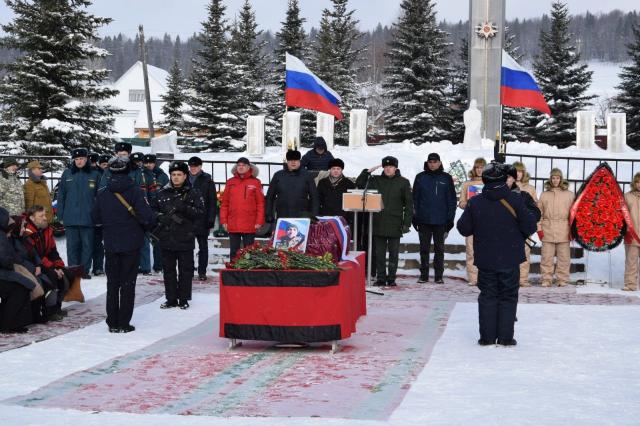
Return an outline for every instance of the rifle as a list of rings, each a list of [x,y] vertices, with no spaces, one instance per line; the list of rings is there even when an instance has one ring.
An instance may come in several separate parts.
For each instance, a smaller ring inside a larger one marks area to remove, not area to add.
[[[149,238],[156,243],[160,241],[160,237],[159,236],[162,231],[170,226],[171,222],[175,222],[176,224],[181,225],[184,223],[184,219],[177,214],[177,207],[175,206],[165,213],[158,213],[157,219],[158,223],[154,228],[149,234]],[[177,194],[171,198],[172,201],[176,199],[181,197],[181,194]],[[184,198],[182,201],[184,202]]]

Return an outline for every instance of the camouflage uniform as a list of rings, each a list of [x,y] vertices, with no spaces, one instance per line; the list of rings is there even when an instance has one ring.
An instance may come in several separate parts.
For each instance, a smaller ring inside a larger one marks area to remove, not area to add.
[[[0,206],[8,210],[10,215],[21,215],[25,209],[25,203],[23,187],[16,173],[10,174],[3,170],[0,176]]]

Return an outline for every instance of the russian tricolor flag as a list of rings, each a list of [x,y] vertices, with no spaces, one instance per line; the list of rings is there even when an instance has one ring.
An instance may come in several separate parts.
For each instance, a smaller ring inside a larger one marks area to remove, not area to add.
[[[514,107],[523,107],[532,108],[551,116],[551,111],[544,97],[533,76],[515,61],[507,52],[503,50],[502,55],[501,80],[501,104],[505,106]]]
[[[341,100],[340,96],[307,68],[301,60],[287,53],[286,54],[286,71],[285,102],[286,106],[290,106],[304,108],[321,112],[332,115],[340,121],[343,117],[338,104]]]

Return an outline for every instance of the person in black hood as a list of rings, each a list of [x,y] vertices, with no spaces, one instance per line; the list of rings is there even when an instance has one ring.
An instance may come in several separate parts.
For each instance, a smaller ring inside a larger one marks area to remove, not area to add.
[[[333,155],[327,149],[327,144],[323,137],[317,136],[314,141],[313,148],[309,151],[301,158],[301,168],[305,170],[312,171],[328,170],[330,161],[334,159]]]
[[[536,231],[536,219],[526,206],[522,196],[511,191],[507,185],[508,166],[493,161],[484,168],[482,175],[484,186],[482,193],[470,199],[461,217],[457,223],[457,228],[461,235],[468,236],[473,235],[474,263],[478,268],[478,286],[480,293],[478,300],[480,338],[478,342],[482,346],[495,344],[511,346],[518,342],[513,338],[519,287],[519,265],[526,260],[524,246],[525,236],[530,235]]]
[[[266,198],[266,209],[265,214],[267,223],[273,223],[275,218],[286,217],[292,218],[309,217],[314,217],[318,215],[319,209],[319,200],[317,188],[311,175],[305,170],[301,169],[301,155],[299,151],[289,150],[286,155],[286,166],[284,170],[280,170],[274,174],[269,185]]]
[[[414,209],[413,224],[419,234],[420,246],[420,269],[421,273],[418,283],[429,282],[429,261],[431,242],[433,237],[434,249],[434,281],[439,284],[443,284],[445,238],[447,233],[452,229],[455,216],[457,198],[452,178],[449,174],[444,172],[440,156],[436,153],[430,153],[424,167],[424,171],[418,174],[415,178],[413,186],[413,205]]]
[[[37,286],[34,282],[14,270],[14,265],[27,263],[25,257],[17,251],[9,235],[11,233],[14,222],[6,209],[0,207],[0,324],[0,333],[25,333],[29,330],[24,326],[31,322],[30,293]]]
[[[201,217],[197,218],[195,225],[195,234],[198,245],[198,267],[197,265],[198,278],[201,282],[206,280],[206,269],[208,262],[208,237],[211,229],[215,226],[215,222],[217,214],[217,200],[215,186],[210,175],[202,170],[202,161],[199,157],[195,156],[188,159],[189,171],[188,179],[190,186],[197,190],[201,196],[204,204],[205,212]]]
[[[155,223],[154,215],[145,198],[144,191],[136,185],[129,176],[129,160],[125,157],[113,157],[109,162],[111,177],[106,187],[99,190],[92,212],[93,222],[102,227],[106,262],[107,288],[107,323],[110,332],[128,333],[136,329],[130,323],[134,309],[135,289],[140,254],[145,232],[153,227]]]
[[[159,192],[154,204],[154,208],[159,214],[158,218],[159,226],[154,232],[159,241],[162,252],[163,276],[164,280],[166,301],[160,305],[161,309],[177,307],[188,309],[191,297],[194,262],[193,251],[195,247],[195,238],[198,222],[205,213],[204,201],[197,189],[191,187],[188,180],[189,168],[185,162],[175,161],[169,166],[170,182]]]

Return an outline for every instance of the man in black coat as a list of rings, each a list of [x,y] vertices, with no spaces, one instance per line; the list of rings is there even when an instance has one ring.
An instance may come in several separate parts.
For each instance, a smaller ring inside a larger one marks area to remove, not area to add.
[[[344,163],[341,159],[334,159],[329,162],[329,176],[320,180],[317,187],[319,196],[319,214],[322,216],[343,216],[347,221],[351,227],[353,224],[353,213],[344,211],[342,202],[343,194],[349,190],[355,188],[355,183],[351,180],[343,175]]]
[[[158,219],[159,225],[153,234],[158,238],[162,253],[163,273],[166,301],[159,306],[163,309],[178,307],[186,310],[189,306],[188,301],[191,297],[194,262],[193,251],[195,247],[195,239],[198,223],[205,214],[205,208],[202,196],[196,189],[191,187],[188,180],[189,168],[185,162],[175,161],[169,166],[170,182],[159,192],[154,204],[155,209],[159,214]]]
[[[310,171],[315,171],[328,170],[330,167],[329,162],[334,159],[334,158],[330,151],[327,150],[327,144],[323,137],[317,136],[314,141],[313,148],[309,151],[301,158],[301,168]]]
[[[508,166],[494,162],[485,167],[482,176],[484,185],[483,192],[478,196],[471,198],[457,224],[457,228],[462,236],[473,235],[474,263],[478,268],[478,286],[480,293],[478,299],[479,311],[480,345],[492,345],[496,343],[510,347],[518,342],[513,338],[519,287],[519,265],[526,259],[524,248],[525,237],[536,231],[536,221],[534,216],[527,208],[521,196],[511,191],[507,185]]]
[[[265,215],[266,217],[266,222],[274,222],[275,218],[287,217],[296,218],[317,216],[319,212],[319,202],[318,191],[312,176],[305,170],[301,170],[300,163],[301,155],[299,151],[289,150],[286,155],[287,160],[285,169],[276,172],[270,182],[266,197],[267,199]]]
[[[144,239],[145,232],[151,229],[155,223],[154,215],[145,197],[144,191],[136,185],[129,175],[129,159],[125,157],[113,157],[109,162],[111,177],[106,186],[99,191],[92,212],[93,222],[102,227],[105,253],[105,263],[107,279],[107,324],[111,333],[126,333],[136,330],[130,323],[134,308],[135,288],[141,249]]]
[[[188,159],[189,171],[189,183],[193,188],[197,190],[202,197],[204,203],[205,213],[196,220],[195,234],[198,245],[198,265],[197,269],[198,275],[198,279],[202,281],[206,281],[206,269],[208,262],[208,238],[210,231],[214,226],[217,213],[217,200],[215,186],[210,175],[202,171],[202,161],[199,157],[195,156]]]

